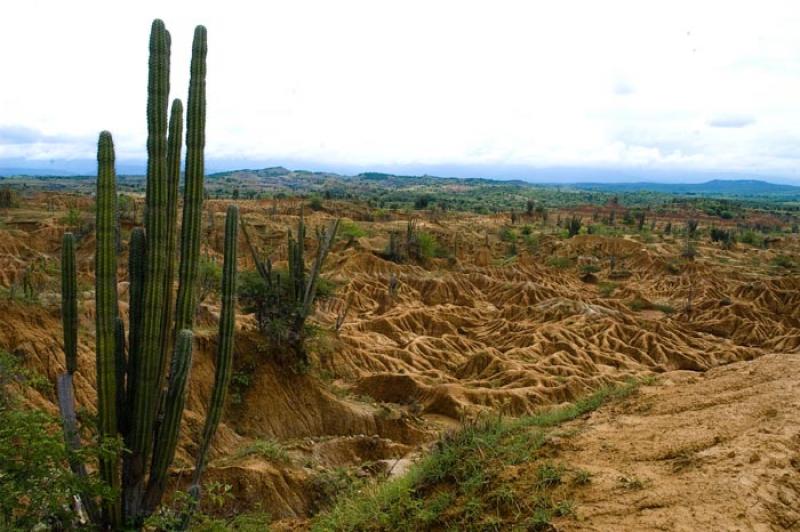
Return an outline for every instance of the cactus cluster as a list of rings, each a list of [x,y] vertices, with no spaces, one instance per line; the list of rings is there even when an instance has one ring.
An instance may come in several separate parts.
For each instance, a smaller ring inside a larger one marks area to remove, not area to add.
[[[161,502],[176,448],[192,354],[193,322],[197,304],[196,288],[204,182],[206,31],[201,25],[194,31],[186,135],[187,148],[180,247],[177,228],[183,110],[181,100],[174,99],[168,119],[170,36],[161,20],[154,20],[151,30],[147,113],[148,129],[148,157],[144,228],[133,228],[129,244],[129,302],[127,342],[124,323],[118,308],[116,243],[118,214],[113,139],[105,130],[99,135],[97,161],[95,282],[96,314],[97,428],[100,445],[122,440],[125,452],[101,453],[99,474],[115,495],[101,502],[99,509],[90,497],[81,497],[81,503],[91,521],[103,529],[139,528]],[[238,210],[232,205],[227,211],[221,317],[219,327],[216,377],[196,465],[192,491],[196,499],[207,452],[220,419],[232,366],[236,295],[236,261]],[[62,309],[66,373],[59,376],[57,388],[66,444],[74,450],[80,447],[72,380],[77,367],[77,280],[74,237],[67,232],[62,246]],[[86,467],[77,460],[69,465],[77,475],[86,475]],[[176,254],[180,255],[177,296],[173,291],[176,269]]]
[[[318,244],[316,254],[310,271],[306,273],[305,258],[305,245],[306,233],[304,217],[301,211],[296,234],[289,231],[287,235],[288,251],[288,271],[283,279],[279,273],[273,271],[271,259],[262,260],[254,246],[245,223],[242,223],[243,232],[263,288],[243,294],[243,300],[255,312],[261,331],[267,333],[278,353],[292,356],[296,362],[303,366],[309,362],[305,347],[305,326],[307,318],[312,312],[319,284],[319,278],[322,267],[335,238],[341,220],[335,218],[328,227],[318,230],[317,235]]]

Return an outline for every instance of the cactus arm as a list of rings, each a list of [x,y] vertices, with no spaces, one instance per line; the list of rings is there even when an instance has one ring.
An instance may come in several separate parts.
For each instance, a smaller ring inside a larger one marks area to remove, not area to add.
[[[148,123],[148,142],[147,193],[145,215],[145,228],[147,236],[147,251],[145,259],[145,279],[142,297],[142,315],[139,351],[136,355],[137,364],[131,367],[134,374],[130,401],[132,405],[127,443],[130,453],[126,454],[124,481],[125,492],[123,496],[128,516],[138,516],[144,485],[145,468],[152,443],[152,431],[160,396],[160,369],[164,310],[164,289],[166,271],[168,235],[167,230],[167,160],[166,140],[169,73],[170,39],[162,21],[154,20],[151,31],[147,113]]]
[[[64,340],[64,348],[67,373],[72,374],[77,370],[77,340],[78,320],[77,297],[77,278],[75,254],[75,243],[73,233],[65,233],[63,237],[62,250],[62,317]]]
[[[142,296],[144,288],[144,274],[146,251],[146,237],[143,229],[139,227],[133,229],[130,236],[128,269],[129,287],[129,321],[128,344],[127,385],[127,400],[131,399],[132,390],[135,386],[135,373],[132,369],[138,366],[140,347],[142,312]]]
[[[242,217],[240,223],[245,242],[251,255],[259,274],[265,282],[269,283],[269,274],[264,263],[260,259],[258,253],[255,248],[250,237],[244,217]]]
[[[126,357],[125,328],[123,320],[118,316],[115,320],[115,365],[116,387],[116,405],[118,425],[118,432],[124,435],[127,427],[126,402],[127,397],[126,392],[126,381],[127,361]]]
[[[236,295],[236,288],[238,209],[234,204],[227,207],[225,230],[224,255],[222,286],[222,307],[220,315],[215,377],[211,400],[209,405],[189,492],[191,499],[189,506],[183,516],[180,530],[186,530],[200,496],[200,480],[206,464],[207,454],[221,418],[232,371],[234,343]]]
[[[205,27],[199,25],[195,30],[193,44],[191,65],[189,95],[187,107],[186,157],[183,211],[180,250],[179,283],[176,306],[175,319],[176,330],[191,329],[193,324],[196,304],[196,290],[200,245],[201,224],[204,189],[204,163],[206,94],[205,89],[207,42],[207,33]]]
[[[314,301],[318,284],[318,279],[325,260],[335,238],[338,228],[340,220],[336,219],[330,225],[327,231],[324,231],[319,240],[319,246],[313,266],[309,276],[309,280],[305,290],[304,298],[302,304],[302,312],[304,316],[308,316]]]
[[[169,333],[174,313],[174,289],[173,284],[176,260],[178,200],[182,141],[183,107],[181,99],[175,99],[172,104],[169,125],[167,156],[168,175],[167,200],[167,270],[164,289],[165,299],[163,326],[165,333],[162,339],[162,358],[160,370],[160,375],[164,374],[167,359],[166,354],[172,350],[173,339],[177,336],[178,330],[175,330],[175,336]]]
[[[117,383],[115,322],[117,314],[115,231],[116,191],[113,141],[110,133],[105,131],[100,134],[98,145],[98,163],[96,221],[96,242],[97,248],[95,256],[96,284],[96,347],[97,369],[98,429],[101,440],[114,439],[118,433],[116,383]],[[105,457],[100,460],[100,471],[102,479],[111,487],[115,489],[120,485],[117,473],[118,457]],[[113,526],[119,525],[121,521],[121,509],[117,501],[113,500],[104,502],[104,520]]]
[[[174,458],[185,401],[185,393],[192,356],[192,344],[193,336],[191,330],[183,330],[178,333],[175,350],[171,363],[163,420],[156,434],[150,475],[143,506],[144,512],[149,515],[156,509],[165,491],[168,469]]]

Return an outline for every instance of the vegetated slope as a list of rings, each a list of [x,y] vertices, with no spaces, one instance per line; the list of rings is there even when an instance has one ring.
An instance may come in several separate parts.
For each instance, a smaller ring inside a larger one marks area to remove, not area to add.
[[[428,216],[417,227],[435,238],[435,256],[422,261],[391,262],[383,257],[390,231],[406,232],[407,215],[385,213],[379,216],[362,204],[326,200],[322,211],[305,213],[310,229],[338,215],[361,229],[341,236],[329,257],[323,274],[338,285],[335,296],[319,303],[315,320],[321,331],[311,342],[312,368],[304,375],[276,364],[263,353],[251,316],[239,315],[233,391],[214,449],[208,480],[230,484],[236,496],[222,511],[235,512],[260,507],[278,518],[306,516],[331,501],[329,472],[340,466],[371,474],[392,469],[398,460],[414,456],[443,429],[487,412],[520,415],[579,397],[601,386],[636,376],[680,370],[699,371],[768,354],[794,352],[800,345],[799,279],[790,265],[799,248],[795,235],[786,235],[764,250],[741,244],[729,252],[703,238],[694,262],[680,258],[686,238],[671,235],[579,236],[565,240],[552,222],[570,213],[551,213],[549,225],[525,218],[515,226],[506,225],[510,217],[456,214]],[[58,249],[67,202],[56,199],[51,213],[44,204],[9,210],[0,229],[2,284],[6,288],[35,263],[36,297],[34,303],[0,298],[5,327],[0,330],[0,345],[52,380],[63,367],[58,301]],[[197,442],[213,375],[214,327],[219,305],[213,296],[200,307],[197,341],[175,478],[177,485]],[[256,244],[280,267],[286,259],[286,230],[294,226],[304,200],[239,202]],[[91,408],[94,403],[93,300],[90,285],[94,244],[89,235],[78,242],[78,267],[82,286],[80,367],[76,382],[78,403]],[[204,256],[219,257],[224,201],[208,201],[204,225]],[[583,263],[597,266],[592,282],[583,282],[579,269]],[[334,319],[350,305],[339,334],[332,332]],[[242,241],[240,270],[254,267]],[[122,313],[127,312],[126,282],[120,284]],[[35,394],[38,405],[54,399],[45,393]],[[521,225],[532,224],[531,235],[522,235]],[[395,293],[388,290],[391,277],[398,279]],[[511,254],[511,233],[516,241],[516,254]],[[126,249],[118,261],[124,270]]]
[[[516,420],[491,417],[443,438],[430,455],[406,476],[350,495],[307,525],[314,530],[407,530],[411,529],[512,530],[676,530],[796,530],[800,524],[800,382],[795,378],[800,368],[800,355],[769,355],[753,361],[735,363],[699,374],[680,370],[664,373],[653,386],[628,387],[596,394],[571,406]]]
[[[630,401],[598,411],[587,420],[564,426],[565,430],[577,430],[577,434],[563,442],[557,459],[591,473],[591,482],[575,494],[576,518],[558,524],[562,530],[797,530],[800,526],[800,381],[796,378],[800,369],[800,354],[768,355],[753,361],[736,363],[703,373],[675,372],[665,374],[660,380],[660,386],[648,387]]]

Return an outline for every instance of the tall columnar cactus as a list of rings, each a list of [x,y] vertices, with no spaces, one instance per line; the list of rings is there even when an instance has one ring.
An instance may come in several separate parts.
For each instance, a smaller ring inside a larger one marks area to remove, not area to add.
[[[119,457],[104,452],[99,465],[100,477],[120,495],[103,502],[102,514],[93,510],[93,499],[82,497],[91,520],[104,529],[140,528],[145,518],[157,508],[164,493],[179,434],[192,355],[192,322],[196,311],[195,290],[204,182],[203,167],[206,34],[205,28],[197,27],[193,50],[188,117],[186,178],[180,244],[180,271],[177,301],[172,297],[175,267],[183,110],[180,100],[174,100],[167,128],[170,38],[161,20],[155,20],[151,31],[148,112],[148,170],[147,174],[145,228],[134,228],[131,232],[128,267],[129,285],[128,338],[118,308],[114,230],[117,213],[113,142],[109,132],[101,132],[98,144],[98,164],[95,272],[96,283],[98,435],[103,442],[121,438],[127,448],[123,454],[123,467],[119,467]],[[220,419],[232,365],[235,301],[237,210],[229,210],[226,226],[225,265],[222,282],[223,298],[215,383],[193,481],[197,485],[205,463],[207,451]],[[62,276],[64,339],[67,372],[59,377],[58,390],[67,445],[76,450],[79,446],[72,377],[77,368],[77,300],[74,240],[68,233],[64,238]],[[82,462],[69,463],[77,474],[87,474]],[[192,492],[199,495],[199,484]]]
[[[97,153],[98,167],[96,202],[96,243],[95,264],[96,286],[95,292],[96,310],[96,360],[98,407],[98,431],[101,442],[116,438],[118,428],[117,409],[116,336],[115,330],[118,311],[116,274],[117,266],[115,244],[116,186],[114,163],[114,149],[111,134],[105,131],[100,134]],[[116,472],[118,461],[117,457],[104,457],[100,463],[100,473],[104,481],[114,489],[119,489],[119,478]],[[121,508],[117,501],[109,501],[104,506],[103,511],[112,526],[119,526],[121,522]]]
[[[191,497],[190,507],[184,516],[181,529],[186,529],[200,496],[200,479],[206,464],[207,454],[221,418],[233,367],[233,343],[235,327],[236,289],[236,273],[238,233],[238,207],[231,205],[227,208],[225,228],[223,273],[221,292],[222,306],[219,324],[215,379],[196,463],[189,492]]]
[[[134,514],[138,514],[144,490],[147,459],[152,446],[152,434],[160,396],[160,374],[164,328],[164,289],[166,280],[168,236],[167,219],[167,112],[169,93],[169,73],[170,37],[161,20],[155,20],[151,29],[147,112],[148,132],[147,148],[148,152],[145,223],[147,247],[143,293],[139,352],[133,355],[139,363],[131,368],[137,385],[131,389],[130,398],[132,413],[129,432],[125,442],[129,452],[125,457],[126,486],[125,503]]]
[[[179,285],[176,307],[176,325],[177,329],[192,328],[196,301],[195,290],[197,281],[204,185],[204,162],[206,97],[205,88],[207,44],[207,33],[205,27],[199,25],[195,30],[193,43],[188,104],[187,129],[186,141],[187,147],[185,174],[184,197],[180,258]]]

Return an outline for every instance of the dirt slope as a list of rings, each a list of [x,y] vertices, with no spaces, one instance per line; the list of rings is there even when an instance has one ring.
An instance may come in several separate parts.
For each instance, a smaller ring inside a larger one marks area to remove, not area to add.
[[[461,213],[419,220],[418,229],[436,236],[442,257],[397,263],[382,259],[390,231],[406,231],[406,219],[375,219],[355,203],[331,202],[331,210],[306,214],[308,228],[321,226],[335,216],[349,216],[366,235],[337,242],[328,259],[323,274],[337,285],[336,296],[320,303],[313,321],[323,332],[320,343],[311,348],[312,370],[299,376],[262,354],[251,316],[238,315],[234,371],[247,385],[238,390],[239,402],[229,404],[214,446],[208,477],[233,484],[238,511],[261,505],[278,518],[308,515],[315,507],[309,492],[317,475],[338,465],[349,466],[410,456],[435,439],[442,428],[491,410],[517,416],[582,396],[596,388],[634,376],[664,374],[675,380],[681,371],[725,373],[716,367],[800,349],[800,275],[769,265],[779,255],[800,256],[799,238],[788,234],[770,250],[742,245],[728,251],[703,239],[693,262],[680,259],[685,240],[671,235],[625,237],[582,235],[564,240],[552,224],[534,227],[535,245],[518,240],[518,254],[511,258],[501,232],[523,228],[508,226],[506,217]],[[42,197],[26,209],[9,209],[0,223],[0,346],[53,382],[64,366],[59,313],[59,253],[67,202],[49,212]],[[175,473],[189,465],[200,433],[212,380],[218,303],[212,295],[198,316],[197,342]],[[80,405],[92,412],[95,399],[93,275],[94,240],[89,232],[78,244],[81,326],[76,396]],[[241,202],[242,212],[259,247],[280,267],[287,257],[286,230],[296,225],[301,201],[285,200],[273,215],[270,202]],[[709,437],[715,422],[725,442],[754,424],[702,409],[704,392],[686,384],[685,409],[697,418],[676,416],[690,437]],[[202,254],[219,257],[225,202],[208,201]],[[275,439],[289,451],[289,464],[252,456],[232,460],[248,443]],[[767,465],[771,442],[752,440],[763,455],[751,464],[752,452],[736,450],[730,466],[742,459],[745,468]],[[21,301],[10,288],[19,285],[27,273],[35,287],[35,301]],[[600,266],[594,282],[582,282],[577,265],[590,258]],[[125,248],[119,258],[121,311],[127,313]],[[598,502],[599,529],[618,518]],[[631,432],[632,444],[645,433],[661,437],[663,430],[647,426]],[[244,242],[240,241],[240,270],[254,267]],[[349,312],[339,333],[332,332],[337,315],[350,301]],[[52,392],[46,391],[31,401],[54,409]],[[762,392],[756,384],[731,388],[738,394]],[[614,439],[625,426],[609,425],[605,439]],[[607,482],[615,485],[620,475],[611,463]],[[657,439],[630,448],[639,450],[655,448]],[[747,411],[736,399],[731,410],[738,416]],[[396,294],[388,293],[391,275],[398,279]],[[767,427],[783,418],[763,415]],[[639,456],[625,446],[620,456]],[[660,416],[644,419],[659,428]],[[81,209],[87,214],[89,198],[82,198]],[[660,398],[649,413],[661,412]],[[633,499],[646,491],[621,494]],[[615,491],[609,501],[622,501]],[[665,519],[677,513],[664,509]],[[692,312],[682,312],[690,301]]]
[[[686,531],[709,530],[800,530],[800,355],[775,354],[749,362],[741,362],[699,373],[679,371],[667,373],[660,378],[661,385],[645,387],[632,399],[600,409],[585,420],[574,422],[564,428],[577,430],[578,434],[565,440],[557,460],[591,472],[591,483],[575,492],[576,516],[556,523],[560,530],[665,530]]]

